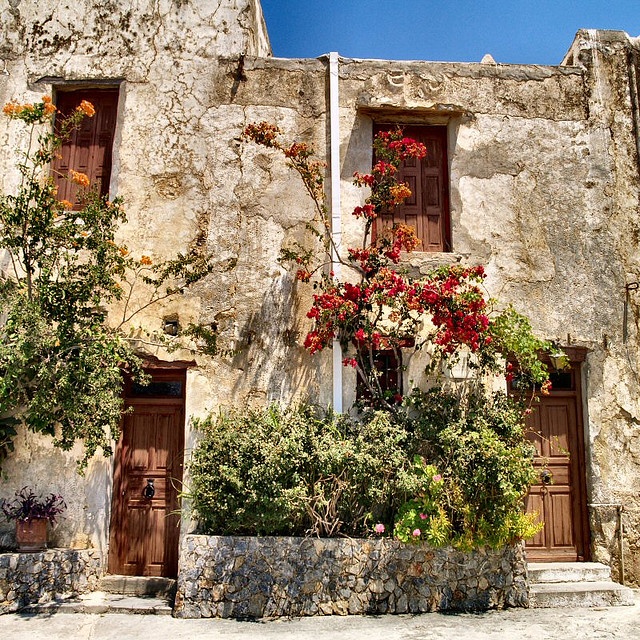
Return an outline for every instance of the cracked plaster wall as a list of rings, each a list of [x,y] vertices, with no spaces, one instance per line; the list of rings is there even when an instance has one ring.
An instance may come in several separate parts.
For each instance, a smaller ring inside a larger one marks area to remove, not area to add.
[[[203,237],[220,267],[185,300],[152,313],[144,320],[153,326],[164,314],[178,313],[181,321],[216,322],[223,346],[238,352],[215,359],[198,359],[198,367],[189,372],[187,414],[196,415],[225,404],[259,403],[305,395],[324,404],[330,401],[331,375],[329,358],[309,360],[302,348],[310,291],[293,283],[276,261],[282,245],[303,236],[312,208],[299,183],[276,155],[238,140],[245,123],[272,120],[288,133],[313,144],[328,160],[327,61],[272,59],[258,2],[141,1],[129,11],[119,6],[89,1],[73,4],[0,0],[0,99],[33,99],[68,81],[118,80],[121,94],[111,190],[124,198],[130,220],[122,235],[133,251],[165,257]],[[340,120],[344,247],[356,242],[357,228],[349,213],[364,195],[350,184],[353,172],[370,168],[372,121],[448,124],[453,253],[414,255],[409,266],[416,273],[443,262],[487,265],[489,291],[530,316],[539,335],[590,349],[584,368],[585,427],[590,501],[626,503],[628,577],[640,580],[640,521],[635,513],[640,492],[637,381],[638,300],[631,298],[629,340],[622,344],[624,285],[638,275],[638,169],[630,60],[637,47],[625,34],[579,32],[564,67],[345,60],[340,63]],[[610,512],[593,514],[594,556],[605,561],[615,561],[615,522]],[[15,184],[12,154],[6,151],[18,128],[3,121],[0,125],[0,179],[5,190]],[[31,481],[14,467],[8,467],[11,482],[0,486],[2,491]],[[103,501],[94,511],[108,513],[108,488],[98,488]],[[345,372],[345,402],[352,400],[354,381]],[[78,536],[84,525],[81,518],[75,532],[69,531],[63,542]],[[104,476],[103,461],[95,461],[95,477]],[[92,537],[90,544],[100,545],[105,533]]]

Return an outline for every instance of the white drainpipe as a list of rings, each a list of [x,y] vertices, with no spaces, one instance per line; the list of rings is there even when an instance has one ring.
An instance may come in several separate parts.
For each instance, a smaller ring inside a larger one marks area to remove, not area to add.
[[[330,52],[329,60],[330,138],[330,168],[331,190],[331,229],[333,240],[331,260],[331,267],[337,281],[341,279],[341,265],[338,259],[341,243],[341,211],[340,188],[340,143],[339,120],[339,57],[337,52]],[[342,395],[343,384],[342,379],[343,368],[342,361],[342,350],[338,340],[333,341],[333,389],[332,402],[334,411],[341,413],[343,408]]]

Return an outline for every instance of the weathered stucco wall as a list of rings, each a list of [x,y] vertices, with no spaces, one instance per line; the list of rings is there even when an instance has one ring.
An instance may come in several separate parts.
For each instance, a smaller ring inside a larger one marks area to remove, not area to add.
[[[364,195],[350,183],[354,170],[367,171],[371,164],[371,134],[374,121],[435,124],[448,124],[453,254],[416,254],[409,262],[417,273],[440,263],[486,264],[489,291],[531,317],[537,333],[560,344],[584,347],[589,351],[583,369],[583,412],[587,457],[586,463],[594,558],[615,564],[618,560],[615,507],[595,505],[619,503],[625,505],[627,579],[638,580],[638,440],[635,426],[637,419],[637,301],[630,299],[632,324],[627,342],[623,344],[623,305],[626,283],[638,278],[638,167],[635,133],[637,125],[637,88],[630,89],[628,58],[635,50],[625,34],[609,35],[606,43],[599,42],[596,34],[585,33],[576,40],[575,66],[554,68],[342,60],[340,68],[341,186],[343,201],[343,247],[357,244],[359,227],[349,213]],[[236,102],[273,102],[264,89],[267,75],[279,87],[301,62],[256,60],[246,66],[247,81],[238,91]],[[348,372],[345,376],[345,405],[353,401],[355,382]],[[271,191],[280,192],[286,179],[272,174]],[[261,195],[261,202],[271,202],[271,193]],[[419,368],[409,364],[408,378]],[[303,138],[313,140],[313,133],[301,132]]]
[[[585,383],[589,418],[587,426],[589,472],[587,477],[591,490],[591,524],[595,558],[619,567],[620,556],[617,546],[616,504],[624,507],[623,521],[625,532],[626,578],[640,585],[640,446],[638,427],[640,417],[638,324],[640,298],[637,292],[629,291],[628,339],[623,341],[623,314],[626,285],[638,281],[640,272],[639,233],[639,184],[638,136],[640,121],[638,109],[638,43],[622,32],[598,31],[579,31],[566,60],[585,67],[585,88],[589,117],[589,176],[597,184],[591,189],[592,206],[585,214],[585,225],[594,237],[591,254],[603,270],[602,275],[591,283],[600,292],[596,304],[609,307],[606,324],[599,306],[585,308],[583,314],[595,320],[584,339],[592,350],[588,357]],[[582,292],[591,284],[584,280],[578,290]],[[606,243],[596,246],[595,241],[605,239]]]
[[[287,134],[314,144],[320,155],[328,157],[327,60],[283,60],[266,57],[270,50],[258,2],[246,0],[142,2],[134,12],[117,5],[86,1],[69,5],[47,2],[0,0],[0,100],[31,100],[74,82],[120,84],[120,99],[111,192],[124,198],[130,221],[121,234],[134,253],[163,257],[198,246],[214,251],[217,268],[183,301],[154,309],[142,321],[151,328],[160,328],[163,315],[178,314],[181,322],[216,323],[226,356],[199,359],[187,382],[187,414],[192,415],[227,404],[259,403],[305,395],[326,405],[331,399],[330,357],[311,360],[303,351],[309,289],[294,283],[276,261],[282,245],[303,237],[312,208],[302,187],[277,155],[240,141],[240,132],[249,121],[275,121]],[[640,294],[630,292],[629,337],[622,343],[624,285],[638,279],[638,87],[638,49],[625,33],[579,32],[564,67],[340,60],[340,143],[344,247],[355,243],[358,228],[349,213],[364,195],[350,183],[354,170],[367,171],[371,163],[371,132],[374,121],[448,125],[453,253],[414,255],[409,264],[416,273],[443,262],[487,265],[489,291],[531,317],[540,336],[589,349],[583,372],[584,419],[590,503],[624,503],[628,578],[640,581],[640,454],[638,390],[638,331]],[[97,518],[108,512],[109,462],[95,461],[84,481],[71,480],[73,465],[57,452],[52,459],[80,512],[91,501]],[[595,559],[616,560],[615,509],[591,508]],[[0,186],[6,190],[16,183],[14,145],[18,126],[0,120]],[[0,494],[29,483],[43,471],[21,470],[16,462],[0,487]],[[21,442],[21,458],[35,459],[45,445]],[[345,405],[353,400],[355,383],[345,374]],[[81,519],[64,540],[78,539],[87,521]],[[155,350],[156,356],[171,359],[186,355]]]
[[[181,322],[197,319],[220,323],[227,348],[241,338],[256,345],[248,356],[203,362],[203,371],[193,370],[188,375],[187,410],[192,416],[238,396],[263,401],[278,374],[279,361],[261,367],[267,359],[263,349],[266,340],[273,342],[272,353],[283,353],[277,336],[264,338],[249,323],[259,326],[265,315],[272,326],[288,307],[291,286],[272,277],[282,275],[276,263],[277,243],[271,238],[282,232],[269,213],[244,216],[233,189],[242,182],[238,167],[238,135],[246,119],[242,108],[232,105],[241,54],[270,56],[270,49],[259,2],[253,0],[141,3],[131,10],[113,3],[0,2],[0,102],[37,100],[44,94],[75,86],[120,86],[120,99],[110,194],[124,197],[130,222],[120,237],[136,256],[143,253],[160,258],[186,251],[204,235],[208,248],[214,248],[220,267],[204,285],[207,297],[190,296],[173,305],[158,306],[143,322],[151,328],[160,328],[163,316],[179,312]],[[106,553],[110,512],[112,461],[96,456],[83,478],[76,474],[77,450],[65,454],[52,448],[50,440],[21,432],[16,440],[16,453],[4,464],[0,487],[0,497],[10,497],[15,490],[27,484],[44,493],[61,492],[70,507],[52,533],[54,544],[96,548]],[[26,149],[27,137],[21,124],[2,119],[0,126],[0,188],[9,193],[20,177],[15,169],[19,149]],[[0,521],[0,547],[13,544],[13,527]],[[254,381],[245,388],[239,381],[247,367],[246,362],[256,362],[250,372]],[[183,353],[162,354],[168,359],[180,358]],[[230,263],[239,266],[230,274]]]

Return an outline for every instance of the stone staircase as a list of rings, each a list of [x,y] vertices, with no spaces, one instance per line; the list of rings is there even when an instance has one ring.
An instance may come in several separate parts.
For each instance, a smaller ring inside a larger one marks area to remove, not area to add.
[[[110,613],[171,615],[172,611],[175,592],[175,580],[167,578],[106,575],[100,581],[98,590],[67,600],[50,602],[29,607],[25,610],[38,613],[51,612],[84,613],[102,614]]]
[[[604,607],[634,604],[633,590],[612,581],[610,567],[599,563],[568,563],[528,563],[530,587],[530,607],[535,608],[568,607]]]

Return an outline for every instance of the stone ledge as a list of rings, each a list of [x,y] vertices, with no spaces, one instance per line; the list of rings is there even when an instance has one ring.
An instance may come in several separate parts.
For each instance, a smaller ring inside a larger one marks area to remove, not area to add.
[[[400,613],[417,613],[448,610],[475,611],[512,606],[529,606],[525,559],[522,544],[497,550],[480,549],[466,554],[451,548],[434,549],[425,545],[408,545],[389,539],[310,539],[286,537],[229,537],[188,535],[183,539],[174,615],[181,618],[219,617],[226,618],[251,618],[329,615]]]
[[[13,612],[34,604],[41,604],[94,590],[103,572],[103,564],[101,554],[97,550],[48,549],[40,552],[30,553],[8,553],[0,554],[0,614]]]

